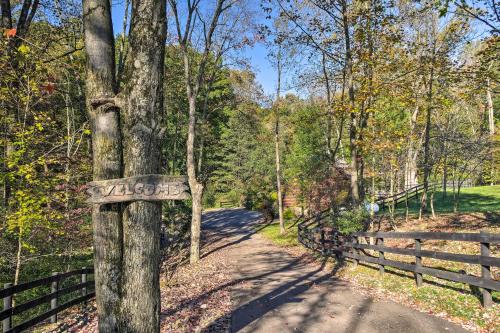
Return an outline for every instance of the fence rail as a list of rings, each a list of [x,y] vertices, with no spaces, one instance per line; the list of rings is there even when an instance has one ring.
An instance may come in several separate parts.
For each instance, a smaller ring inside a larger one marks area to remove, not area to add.
[[[419,198],[419,194],[423,192],[424,188],[424,184],[419,184],[412,187],[406,189],[398,193],[391,195],[380,195],[376,198],[375,202],[380,206],[382,210],[389,207],[391,205],[397,206],[397,205],[414,198],[418,202]],[[461,188],[472,187],[473,184],[471,179],[467,179],[462,181],[451,180],[446,182],[446,188],[453,188],[458,187],[459,183]],[[428,184],[428,188],[434,188],[434,190],[439,187],[443,187],[445,182],[433,182]]]
[[[382,210],[388,207],[393,204],[395,208],[399,204],[414,198],[418,202],[419,198],[419,194],[423,193],[424,188],[424,184],[420,184],[413,187],[407,189],[401,192],[388,196],[382,196],[375,200],[376,203],[379,204]],[[431,183],[427,186],[434,187],[438,185],[438,183]]]
[[[482,300],[483,306],[488,307],[493,304],[491,290],[500,291],[500,281],[492,279],[491,267],[500,267],[500,258],[492,256],[490,250],[490,244],[500,244],[500,234],[495,234],[482,232],[478,233],[413,232],[358,232],[351,235],[342,235],[327,225],[326,220],[332,218],[328,216],[323,216],[316,219],[305,221],[298,225],[298,241],[308,248],[318,252],[325,256],[334,256],[338,258],[348,258],[356,264],[361,261],[378,265],[380,273],[384,274],[386,265],[388,266],[414,273],[417,286],[421,286],[423,282],[423,274],[446,280],[462,283],[477,287],[482,288]],[[422,242],[426,240],[440,240],[478,243],[480,255],[461,254],[427,250],[422,250]],[[422,264],[422,258],[427,258],[467,264],[480,265],[481,269],[481,276],[470,275],[462,271],[457,272],[441,268],[427,267]],[[414,248],[406,248],[387,246],[387,239],[402,239],[411,240],[414,244]],[[402,255],[412,258],[412,262],[386,259],[385,254],[387,253]],[[375,240],[375,244],[371,244],[366,241],[367,238]],[[366,250],[376,251],[377,255],[370,254]]]
[[[10,283],[4,284],[4,289],[0,289],[0,298],[3,298],[3,309],[0,313],[0,319],[2,322],[2,328],[4,333],[9,333],[20,332],[29,328],[49,318],[52,323],[57,322],[57,314],[62,311],[72,306],[79,304],[88,300],[95,296],[93,280],[88,280],[88,276],[94,273],[93,269],[86,268],[63,273],[55,273],[51,276],[28,282],[16,285]],[[16,294],[41,286],[48,286],[51,285],[51,292],[42,296],[27,301],[21,304],[13,306],[13,299]],[[13,316],[18,315],[46,303],[50,303],[50,310],[35,316],[13,327]],[[80,290],[81,295],[62,304],[57,304],[60,297]],[[61,288],[63,281],[71,277],[80,275],[80,283]]]
[[[229,208],[234,206],[234,203],[231,201],[220,201],[220,208]]]

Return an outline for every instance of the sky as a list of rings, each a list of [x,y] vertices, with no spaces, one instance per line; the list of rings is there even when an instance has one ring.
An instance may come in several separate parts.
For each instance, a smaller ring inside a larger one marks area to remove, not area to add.
[[[250,62],[252,69],[256,75],[257,81],[261,84],[265,94],[267,95],[271,95],[275,94],[276,84],[277,80],[275,71],[267,59],[267,51],[264,45],[260,44],[256,44],[252,48],[245,48],[243,56],[247,58]],[[112,0],[112,14],[113,26],[115,35],[121,34],[122,30],[125,1],[123,0]]]

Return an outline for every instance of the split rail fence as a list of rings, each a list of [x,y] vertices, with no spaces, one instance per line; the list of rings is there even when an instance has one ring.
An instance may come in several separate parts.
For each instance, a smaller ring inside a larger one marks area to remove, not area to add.
[[[424,189],[424,184],[420,184],[413,187],[409,188],[404,191],[400,192],[390,196],[383,196],[374,201],[379,205],[381,210],[384,210],[392,205],[396,206],[406,201],[407,202],[412,199],[415,198],[416,201],[419,202],[419,194],[421,195]],[[439,183],[431,183],[428,187],[436,187]]]
[[[416,285],[421,286],[423,282],[423,274],[446,280],[467,284],[471,286],[482,288],[482,305],[489,308],[493,303],[491,290],[500,291],[500,281],[492,277],[492,267],[500,267],[500,258],[491,255],[491,244],[500,244],[500,234],[495,234],[482,232],[478,233],[413,232],[358,232],[351,235],[342,235],[327,225],[327,220],[332,218],[328,215],[322,214],[321,216],[301,222],[298,226],[298,239],[305,247],[318,252],[324,256],[330,256],[338,258],[348,258],[356,264],[364,262],[378,265],[380,274],[384,273],[387,266],[414,273]],[[461,254],[427,250],[422,250],[423,242],[430,240],[469,242],[477,243],[480,250],[480,255]],[[463,270],[458,272],[440,268],[423,266],[422,257],[467,264],[480,265],[481,276],[469,275]],[[390,239],[400,239],[411,240],[414,244],[413,248],[406,248],[387,246],[383,243]],[[412,262],[386,259],[385,254],[387,253],[408,256],[412,258]],[[378,255],[371,255],[367,250],[375,251]],[[367,241],[367,238],[375,239],[374,244]]]
[[[0,296],[3,300],[3,309],[0,313],[0,319],[4,333],[9,333],[20,332],[36,325],[50,318],[51,323],[57,322],[57,317],[58,313],[72,306],[79,304],[88,300],[95,296],[93,280],[89,280],[89,276],[93,274],[93,269],[87,268],[61,273],[55,273],[51,276],[28,282],[16,285],[9,283],[5,284],[3,289],[0,289]],[[15,295],[35,288],[50,286],[50,292],[44,295],[13,306],[13,300]],[[24,313],[37,307],[49,303],[50,303],[50,310],[44,312],[36,315],[20,323],[14,325],[13,317]],[[61,304],[59,304],[62,296],[72,294],[70,293],[79,294],[73,298],[67,299]],[[76,283],[74,283],[77,276]]]
[[[234,206],[234,203],[231,201],[220,201],[220,208],[230,208]]]

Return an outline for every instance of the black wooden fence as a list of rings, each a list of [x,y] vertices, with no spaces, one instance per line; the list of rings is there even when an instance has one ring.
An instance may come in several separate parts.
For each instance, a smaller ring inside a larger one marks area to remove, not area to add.
[[[326,225],[326,220],[332,218],[323,214],[321,217],[304,221],[298,225],[298,238],[301,243],[308,248],[318,252],[325,256],[334,256],[338,258],[348,258],[356,264],[361,261],[378,265],[380,273],[384,273],[386,265],[392,267],[414,273],[417,286],[421,286],[423,281],[423,274],[451,281],[463,283],[477,287],[482,288],[482,298],[483,306],[487,307],[492,304],[491,290],[500,291],[500,281],[492,278],[491,267],[500,267],[500,258],[492,256],[490,252],[490,244],[500,244],[500,234],[494,234],[482,232],[478,233],[413,232],[358,232],[351,235],[342,235]],[[426,250],[422,250],[422,242],[428,240],[435,240],[469,242],[479,243],[480,255],[460,254]],[[468,275],[463,271],[457,272],[441,268],[427,267],[422,264],[422,258],[430,258],[447,261],[469,264],[481,265],[481,276]],[[411,240],[414,244],[414,248],[404,248],[387,246],[383,243],[389,239],[404,239]],[[408,256],[412,258],[411,262],[385,259],[386,253]],[[367,238],[375,239],[374,245],[368,242]],[[370,254],[366,250],[376,251],[377,255]]]
[[[374,201],[379,205],[381,210],[385,209],[392,205],[395,207],[399,204],[414,198],[419,203],[419,196],[423,192],[424,188],[424,184],[420,184],[413,187],[409,188],[404,191],[388,196],[381,196]],[[438,183],[431,183],[427,186],[434,187],[438,185]]]
[[[57,314],[62,311],[70,307],[86,301],[95,296],[94,287],[94,281],[89,279],[89,275],[93,274],[93,269],[87,268],[83,268],[78,270],[62,273],[53,273],[52,276],[43,278],[33,281],[15,285],[8,283],[4,285],[4,289],[0,289],[0,296],[3,300],[3,309],[0,313],[0,319],[2,322],[3,333],[9,333],[20,332],[29,328],[50,318],[51,323],[57,322]],[[34,288],[51,285],[51,291],[47,294],[13,306],[13,299],[15,295]],[[13,323],[13,317],[50,302],[50,310],[46,311],[15,325]],[[63,303],[59,304],[61,297],[78,291],[78,296],[71,298]],[[65,283],[63,288],[63,281],[68,281],[74,276],[80,277],[76,284],[69,284]]]

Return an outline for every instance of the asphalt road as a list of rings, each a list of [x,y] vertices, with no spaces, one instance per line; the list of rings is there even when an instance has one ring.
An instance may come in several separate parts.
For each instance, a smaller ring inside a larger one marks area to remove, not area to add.
[[[225,239],[223,247],[229,249],[229,258],[232,268],[232,277],[239,282],[234,284],[231,290],[234,307],[231,323],[232,332],[256,332],[269,333],[296,332],[333,333],[337,332],[362,333],[393,333],[469,332],[462,328],[443,319],[419,312],[391,301],[377,301],[353,290],[348,282],[335,278],[335,268],[330,269],[318,262],[312,262],[304,257],[298,258],[275,246],[254,231],[260,226],[260,214],[242,209],[226,209],[204,213],[203,228],[208,231],[215,232]]]

